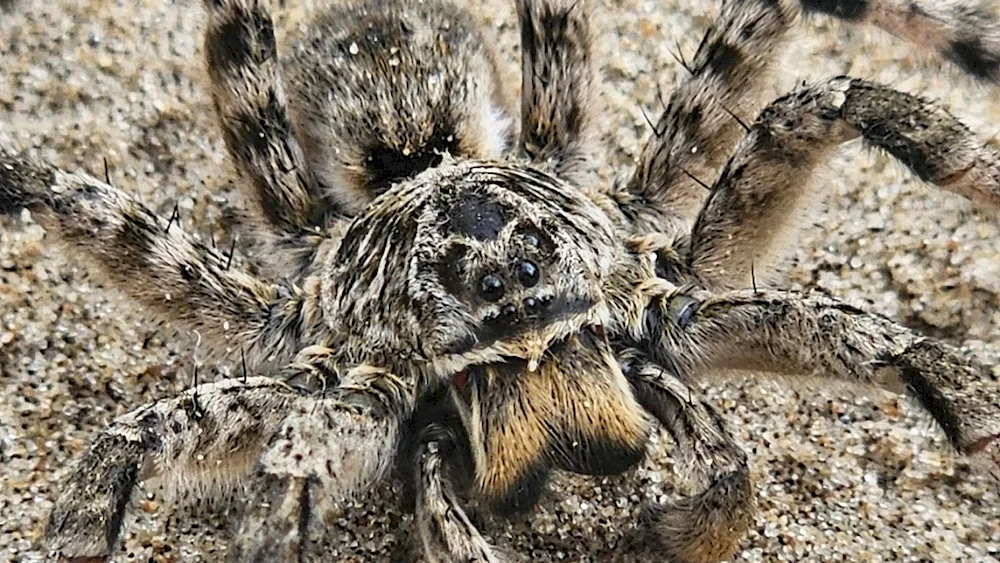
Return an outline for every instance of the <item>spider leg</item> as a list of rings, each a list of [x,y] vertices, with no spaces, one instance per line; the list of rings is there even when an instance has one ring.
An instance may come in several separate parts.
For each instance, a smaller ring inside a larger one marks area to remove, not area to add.
[[[654,546],[670,560],[698,563],[718,562],[730,558],[754,521],[756,510],[756,499],[745,453],[735,441],[722,417],[681,379],[670,374],[666,370],[647,361],[632,361],[626,374],[641,405],[656,417],[677,444],[678,466],[677,473],[687,487],[688,496],[666,505],[654,505],[645,507],[641,532],[644,546]]]
[[[453,480],[448,471],[448,462],[455,457],[449,454],[457,445],[453,437],[444,431],[436,432],[433,428],[428,431],[440,437],[427,436],[415,453],[414,475],[416,486],[416,520],[425,557],[429,563],[497,563],[501,561],[494,549],[482,536],[468,517],[457,496]]]
[[[287,361],[309,327],[318,323],[318,312],[306,305],[311,298],[299,288],[266,283],[232,265],[232,256],[223,254],[184,231],[172,221],[160,218],[129,195],[86,174],[73,174],[0,148],[0,213],[12,213],[24,207],[30,208],[37,220],[71,252],[84,256],[121,290],[166,319],[177,321],[207,337],[213,355],[229,354],[243,346],[246,359],[252,365],[264,360]]]
[[[255,476],[255,482],[249,492],[246,510],[241,514],[236,539],[227,551],[227,560],[233,563],[242,562],[263,563],[273,561],[303,562],[306,558],[310,519],[314,511],[325,508],[313,498],[317,492],[313,482],[309,478],[270,474]]]
[[[912,396],[935,420],[958,452],[971,456],[973,463],[996,474],[1000,468],[1000,406],[995,402],[1000,383],[994,374],[949,345],[927,337],[879,315],[868,313],[822,294],[763,290],[742,290],[713,295],[701,290],[680,290],[664,283],[661,296],[655,297],[647,311],[647,330],[636,348],[643,350],[657,363],[676,373],[688,374],[725,369],[749,370],[795,376],[813,376],[862,384]]]
[[[239,172],[246,183],[249,199],[285,246],[313,247],[322,242],[325,232],[327,212],[338,213],[321,194],[291,120],[281,74],[272,19],[265,0],[205,0],[208,19],[204,42],[207,69],[212,83],[212,94],[226,146]]]
[[[871,145],[887,151],[925,181],[990,207],[1000,207],[1000,153],[980,142],[973,133],[938,104],[863,80],[840,77],[787,94],[766,108],[741,143],[719,177],[691,232],[689,266],[699,281],[707,287],[719,289],[745,288],[752,284],[753,268],[769,270],[780,258],[808,214],[802,210],[818,198],[806,183],[841,144],[860,135]]]
[[[222,490],[254,473],[283,479],[301,498],[309,499],[304,483],[313,481],[338,500],[363,492],[386,473],[396,448],[398,421],[405,416],[410,398],[406,383],[380,370],[361,365],[338,375],[325,352],[312,349],[308,349],[283,375],[287,380],[252,376],[244,381],[233,379],[197,386],[180,396],[143,406],[115,420],[92,444],[71,473],[56,502],[44,535],[50,551],[63,557],[105,559],[115,547],[134,489],[142,483],[162,483],[170,496],[184,498]],[[299,550],[299,541],[288,541],[288,535],[307,528],[309,515],[279,502],[260,514],[252,509],[243,527],[264,530],[253,537],[253,546],[280,545]],[[300,375],[320,372],[332,388],[321,393],[304,391]],[[291,513],[296,525],[276,525]],[[254,516],[270,524],[262,528]]]
[[[597,88],[591,49],[593,35],[589,19],[589,2],[585,0],[517,0],[517,10],[521,33],[522,57],[521,148],[533,162],[550,170],[558,176],[584,186],[592,184],[589,175],[594,172],[599,148],[598,141]]]
[[[46,541],[53,553],[72,558],[107,558],[116,545],[134,490],[141,482],[159,477],[182,497],[187,493],[198,493],[228,484],[235,478],[249,472],[259,452],[280,426],[285,413],[301,400],[282,381],[254,376],[244,382],[229,380],[201,385],[180,396],[143,406],[118,418],[97,436],[67,478],[57,498],[45,531]]]
[[[623,212],[636,226],[636,232],[686,231],[707,197],[705,186],[710,185],[745,131],[739,118],[756,113],[762,92],[772,84],[771,73],[782,46],[788,43],[801,11],[828,14],[852,22],[867,22],[913,42],[918,48],[935,50],[973,76],[1000,84],[1000,21],[990,8],[966,2],[936,2],[921,0],[753,0],[724,3],[719,15],[705,35],[695,55],[685,66],[691,75],[671,95],[639,157],[637,168],[625,186],[614,194]]]
[[[765,0],[724,2],[720,13],[704,36],[696,53],[686,66],[691,75],[673,91],[641,153],[634,173],[623,189],[614,195],[626,216],[635,224],[637,232],[688,231],[691,222],[707,195],[705,185],[710,184],[744,132],[740,117],[756,113],[762,93],[771,83],[771,74],[778,54],[790,38],[799,16],[797,2]]]
[[[302,560],[305,556],[308,534],[314,515],[355,499],[388,474],[398,448],[399,426],[412,410],[414,401],[413,389],[410,384],[379,368],[363,365],[341,372],[332,350],[319,346],[303,349],[295,362],[286,368],[283,377],[294,388],[312,393],[308,400],[289,412],[260,457],[259,471],[265,479],[253,492],[250,509],[244,516],[232,555],[238,561],[283,561]]]
[[[981,80],[1000,84],[1000,24],[996,10],[988,7],[987,3],[974,0],[943,1],[927,0],[801,0],[803,9],[807,14],[818,13],[830,15],[849,22],[872,25],[910,42],[922,49],[935,50],[940,58],[950,60],[969,74]]]

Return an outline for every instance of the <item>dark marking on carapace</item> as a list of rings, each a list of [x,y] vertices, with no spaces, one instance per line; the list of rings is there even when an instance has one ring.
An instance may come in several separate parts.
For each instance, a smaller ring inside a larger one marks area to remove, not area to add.
[[[869,0],[800,0],[804,13],[820,13],[829,15],[847,21],[857,21],[865,17],[869,9]]]
[[[448,223],[448,230],[453,233],[465,235],[475,239],[484,241],[496,239],[503,228],[507,224],[511,214],[510,210],[489,198],[484,194],[474,192],[466,195],[453,204],[447,213]]]

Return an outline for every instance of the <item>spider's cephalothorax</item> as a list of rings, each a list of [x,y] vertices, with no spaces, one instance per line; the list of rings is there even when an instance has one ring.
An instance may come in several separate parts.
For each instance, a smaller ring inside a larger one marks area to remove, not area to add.
[[[699,396],[697,381],[707,371],[742,369],[825,377],[908,392],[933,416],[954,447],[995,472],[1000,464],[1000,411],[994,377],[954,348],[828,296],[757,288],[753,268],[774,270],[816,191],[808,180],[841,143],[860,137],[895,156],[923,180],[991,206],[1000,206],[1000,158],[938,104],[859,79],[839,77],[802,87],[758,109],[775,58],[803,10],[868,22],[917,39],[979,78],[1000,83],[1000,28],[990,13],[961,5],[912,2],[909,11],[883,0],[751,0],[727,2],[688,67],[691,76],[673,92],[629,181],[606,186],[596,172],[602,152],[586,0],[517,0],[522,42],[521,120],[516,136],[488,39],[464,12],[439,0],[377,0],[327,8],[280,57],[269,10],[258,0],[207,0],[206,55],[222,134],[248,197],[271,234],[265,267],[285,281],[264,281],[105,182],[0,148],[0,212],[29,208],[64,244],[91,258],[112,281],[148,308],[203,335],[220,355],[238,350],[247,370],[257,374],[197,386],[182,396],[143,406],[117,419],[97,438],[65,484],[45,532],[51,551],[69,559],[107,558],[116,545],[131,496],[140,482],[160,480],[181,493],[258,479],[231,553],[236,559],[281,560],[304,556],[313,513],[365,492],[390,475],[401,476],[409,490],[425,557],[434,561],[498,561],[502,556],[468,519],[462,503],[470,497],[501,513],[533,507],[552,469],[590,475],[622,473],[643,458],[651,433],[662,427],[678,445],[680,472],[697,493],[666,506],[649,505],[636,546],[652,547],[673,560],[700,563],[728,558],[753,520],[755,501],[746,458],[718,413]],[[750,126],[737,116],[752,111],[760,116]],[[707,192],[697,178],[715,179]]]
[[[627,251],[615,237],[613,222],[584,193],[545,173],[529,168],[469,161],[458,164],[448,161],[379,197],[347,229],[323,277],[323,313],[333,333],[343,337],[330,343],[346,363],[372,362],[419,381],[418,389],[449,384],[454,406],[471,440],[477,488],[487,499],[508,509],[532,505],[547,469],[552,466],[587,473],[619,472],[642,458],[651,425],[632,396],[603,328],[613,318],[605,297],[618,257]],[[583,404],[590,405],[583,417],[576,411]]]
[[[576,331],[583,320],[600,316],[604,284],[609,283],[616,252],[620,250],[611,220],[586,196],[542,172],[519,167],[470,161],[458,165],[450,163],[426,172],[375,200],[346,230],[336,251],[330,253],[322,281],[323,316],[334,333],[344,335],[343,353],[357,361],[377,355],[381,364],[396,366],[401,358],[407,367],[418,361],[439,374],[463,370],[469,365],[499,360],[504,355],[529,354],[537,363],[545,342],[530,350],[517,345],[531,346],[527,335],[545,335],[550,341]],[[373,302],[373,287],[380,288]]]

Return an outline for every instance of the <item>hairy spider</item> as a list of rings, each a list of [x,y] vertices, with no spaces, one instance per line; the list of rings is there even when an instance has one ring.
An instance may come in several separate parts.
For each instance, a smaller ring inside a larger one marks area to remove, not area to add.
[[[605,186],[597,170],[602,154],[588,2],[581,0],[517,0],[522,42],[521,120],[515,132],[488,40],[463,11],[440,0],[380,0],[330,7],[279,55],[269,9],[257,0],[209,0],[205,50],[220,127],[245,189],[270,231],[268,281],[232,265],[229,258],[105,182],[0,148],[0,212],[28,209],[68,248],[87,256],[122,290],[162,316],[199,332],[220,358],[236,351],[251,375],[196,386],[179,397],[145,405],[117,419],[97,437],[63,487],[45,533],[51,552],[72,560],[105,560],[118,540],[132,493],[143,481],[168,481],[177,489],[233,485],[251,474],[267,485],[254,488],[232,558],[283,561],[302,557],[313,515],[359,495],[395,473],[404,482],[425,557],[432,561],[497,561],[504,558],[465,514],[467,500],[502,514],[531,509],[553,469],[594,476],[622,473],[644,458],[651,433],[661,426],[676,441],[686,477],[701,488],[695,496],[645,510],[646,543],[675,561],[706,562],[728,558],[753,521],[756,502],[745,456],[716,411],[700,397],[695,384],[708,371],[736,369],[819,376],[909,393],[933,416],[953,446],[992,473],[1000,467],[1000,411],[993,374],[948,345],[826,295],[757,288],[754,270],[775,265],[801,223],[799,211],[813,194],[802,187],[839,145],[859,137],[893,155],[923,180],[992,207],[1000,206],[1000,157],[939,105],[868,81],[842,76],[807,85],[768,104],[750,127],[737,118],[767,86],[776,56],[804,9],[877,25],[928,45],[978,78],[1000,83],[1000,31],[989,13],[958,4],[899,7],[891,0],[747,0],[726,2],[689,65],[690,77],[672,93],[629,181]],[[716,178],[707,193],[697,178]]]

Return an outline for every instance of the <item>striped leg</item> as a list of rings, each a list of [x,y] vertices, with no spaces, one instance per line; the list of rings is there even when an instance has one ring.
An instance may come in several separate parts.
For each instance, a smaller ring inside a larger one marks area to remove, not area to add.
[[[590,2],[586,0],[518,0],[517,8],[521,31],[522,53],[522,110],[521,148],[532,160],[563,178],[583,186],[591,185],[589,178],[596,168],[595,163],[600,156],[597,126],[599,119],[594,63],[592,56],[593,33],[590,26],[589,9]]]
[[[971,360],[957,349],[881,317],[820,294],[765,290],[744,290],[711,295],[704,291],[668,290],[654,301],[648,313],[657,320],[639,347],[655,361],[676,373],[694,374],[733,369],[836,380],[908,394],[931,415],[956,450],[970,457],[977,468],[1000,478],[1000,382],[990,369]]]
[[[177,321],[205,336],[211,355],[227,355],[245,346],[245,357],[251,365],[265,359],[290,358],[305,332],[319,322],[314,308],[305,306],[314,299],[294,287],[269,284],[231,265],[232,257],[220,253],[168,220],[157,216],[133,198],[111,186],[86,174],[66,173],[52,166],[0,148],[0,212],[11,213],[25,207],[31,209],[38,221],[74,255],[82,255],[123,292],[166,320]]]
[[[677,445],[677,472],[689,495],[664,505],[650,505],[645,508],[640,536],[644,546],[667,556],[667,560],[694,563],[714,563],[731,557],[754,522],[756,511],[756,498],[745,453],[735,441],[723,418],[692,389],[679,378],[671,375],[664,369],[647,361],[630,361],[627,374],[637,398],[646,410],[653,414]],[[645,354],[637,351],[637,359]]]
[[[920,49],[934,52],[928,54],[953,62],[965,72],[981,80],[1000,85],[1000,20],[997,7],[981,0],[800,0],[806,14],[816,13],[829,15],[849,22],[872,25],[911,42]]]
[[[209,75],[212,82],[212,95],[227,148],[244,182],[248,197],[284,247],[314,247],[323,241],[327,209],[292,123],[281,75],[273,23],[265,0],[205,0],[205,6],[209,15],[205,38],[205,53]]]
[[[797,3],[787,0],[743,0],[726,2],[689,64],[690,77],[673,92],[654,126],[653,135],[642,150],[636,170],[622,192],[616,195],[624,212],[637,225],[636,232],[661,232],[672,228],[685,233],[708,193],[704,184],[710,184],[744,132],[739,119],[756,113],[761,92],[771,83],[771,75],[777,55],[788,41],[798,18]]]
[[[308,352],[281,375],[294,382],[300,372],[324,372],[336,378],[323,393],[304,392],[279,379],[253,376],[244,380],[230,379],[196,387],[179,396],[143,406],[121,417],[101,432],[70,474],[56,501],[44,536],[52,554],[71,559],[104,560],[115,550],[132,494],[141,483],[161,482],[172,497],[183,499],[226,490],[254,474],[262,481],[244,516],[236,548],[253,560],[288,560],[301,554],[312,512],[309,486],[314,483],[336,502],[362,494],[387,473],[395,456],[399,424],[412,407],[412,387],[387,372],[365,366],[339,370],[320,354]]]
[[[873,25],[910,41],[921,51],[952,61],[973,77],[1000,84],[1000,21],[996,8],[971,0],[932,1],[928,0],[750,0],[726,2],[687,67],[690,77],[672,93],[667,106],[655,124],[654,133],[642,151],[636,171],[622,191],[616,195],[623,210],[638,226],[637,231],[658,232],[673,226],[684,230],[697,214],[707,194],[707,189],[745,131],[738,120],[757,113],[762,91],[772,82],[770,78],[776,57],[789,40],[800,10],[810,14],[827,14],[849,22]]]
[[[500,559],[495,550],[482,536],[469,519],[461,505],[450,474],[448,464],[456,459],[454,449],[457,445],[454,439],[445,432],[440,432],[442,440],[426,439],[415,452],[414,476],[416,487],[416,519],[426,561],[433,563],[499,563]]]
[[[96,437],[61,487],[45,531],[45,541],[53,557],[62,557],[74,561],[104,561],[115,552],[133,493],[144,482],[158,480],[178,499],[228,488],[250,473],[262,448],[280,427],[285,414],[302,400],[278,380],[252,376],[244,382],[233,380],[201,385],[180,396],[140,407],[114,421]]]
[[[793,241],[807,213],[803,211],[821,198],[815,189],[809,189],[809,180],[843,142],[861,136],[871,145],[887,151],[925,181],[993,208],[1000,207],[1000,154],[977,139],[973,133],[938,104],[862,80],[840,77],[792,92],[771,104],[760,116],[725,167],[691,233],[690,266],[704,286],[715,289],[748,288],[753,282],[753,271],[770,271]]]

